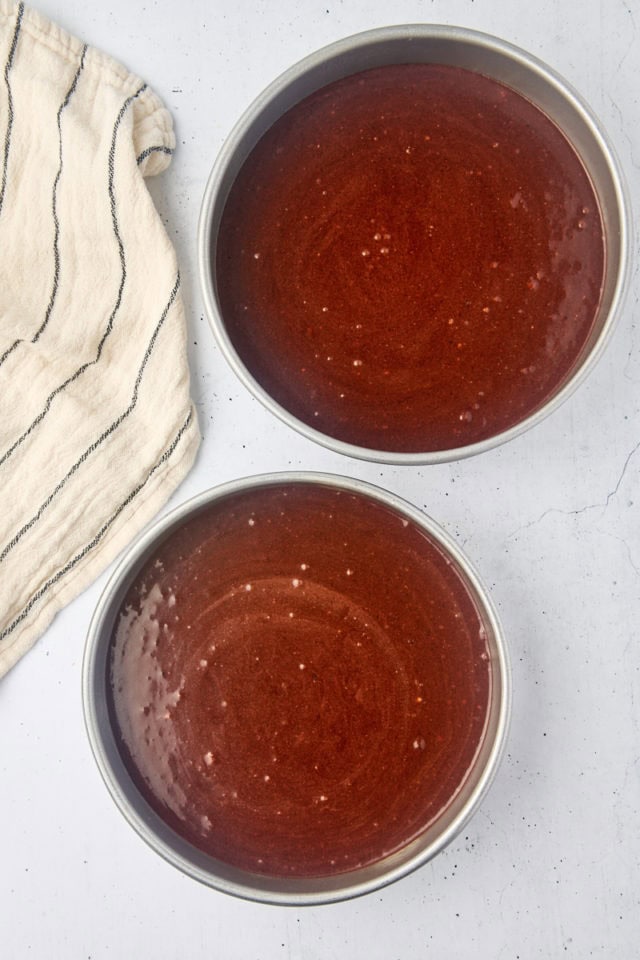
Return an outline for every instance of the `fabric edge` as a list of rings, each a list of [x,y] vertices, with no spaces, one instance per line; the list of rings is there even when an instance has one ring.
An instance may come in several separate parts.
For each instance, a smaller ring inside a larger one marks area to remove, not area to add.
[[[67,60],[76,63],[86,43],[34,9],[25,4],[20,30],[30,35],[32,39],[46,46]],[[132,93],[145,85],[144,81],[115,58],[88,44],[84,69],[95,70],[101,79],[106,80],[113,86],[126,94]],[[159,108],[165,109],[163,103],[151,88],[146,87],[140,98],[141,103],[145,104],[149,115]],[[7,21],[14,21],[18,14],[19,3],[14,0],[0,0],[0,17],[4,17]]]
[[[0,681],[35,644],[53,620],[57,613],[88,588],[97,578],[141,533],[145,526],[153,520],[187,476],[194,463],[201,439],[195,406],[191,404],[191,422],[180,439],[181,453],[175,461],[169,458],[165,469],[158,471],[157,478],[152,478],[146,496],[131,505],[131,509],[125,509],[101,543],[98,556],[79,566],[68,578],[64,579],[61,589],[50,597],[32,618],[26,617],[24,625],[10,645],[0,651]]]

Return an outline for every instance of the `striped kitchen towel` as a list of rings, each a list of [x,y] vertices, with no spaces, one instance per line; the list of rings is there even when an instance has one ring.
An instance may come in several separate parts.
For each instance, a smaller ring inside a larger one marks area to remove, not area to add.
[[[170,116],[152,90],[112,59],[79,41],[22,4],[0,0],[0,535],[0,677],[32,646],[58,610],[86,587],[157,512],[192,465],[200,436],[189,392],[185,324],[176,257],[143,179],[166,168],[175,143]]]

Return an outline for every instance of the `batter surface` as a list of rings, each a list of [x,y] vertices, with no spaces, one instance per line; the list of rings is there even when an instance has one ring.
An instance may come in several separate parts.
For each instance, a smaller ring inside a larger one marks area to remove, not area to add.
[[[276,401],[303,422],[339,440],[377,450],[412,452],[457,448],[503,432],[537,410],[570,374],[591,329],[600,297],[604,260],[603,228],[593,189],[577,155],[554,123],[524,98],[496,81],[463,69],[437,65],[411,64],[378,68],[332,83],[291,108],[265,135],[247,159],[230,192],[219,232],[215,270],[222,316],[234,346],[248,370]]]
[[[163,542],[133,583],[114,627],[110,709],[124,759],[143,795],[165,821],[192,844],[230,863],[262,874],[316,876],[338,873],[378,860],[419,834],[456,795],[482,742],[491,694],[491,665],[483,621],[461,576],[433,541],[410,520],[368,497],[318,485],[288,483],[238,493],[210,506]]]

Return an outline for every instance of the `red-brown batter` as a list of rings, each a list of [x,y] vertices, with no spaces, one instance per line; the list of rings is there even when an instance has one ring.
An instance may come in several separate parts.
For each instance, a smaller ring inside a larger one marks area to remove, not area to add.
[[[370,498],[314,484],[281,484],[232,495],[206,509],[163,542],[132,585],[113,632],[111,715],[126,763],[147,800],[178,833],[200,848],[229,863],[263,874],[313,876],[337,873],[378,860],[419,834],[451,800],[464,780],[483,737],[491,690],[491,666],[483,621],[459,573],[427,534],[410,520]]]
[[[380,67],[333,83],[296,105],[273,126],[253,150],[232,187],[219,232],[215,269],[222,315],[234,346],[249,371],[276,401],[302,421],[339,440],[384,451],[419,452],[460,447],[502,432],[537,410],[570,373],[590,332],[600,297],[604,257],[603,228],[594,192],[578,157],[558,128],[533,104],[496,81],[459,68],[416,64]]]

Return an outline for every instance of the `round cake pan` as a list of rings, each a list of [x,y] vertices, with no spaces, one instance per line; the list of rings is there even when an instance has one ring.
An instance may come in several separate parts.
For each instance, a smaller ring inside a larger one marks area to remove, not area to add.
[[[600,357],[622,303],[629,270],[629,207],[620,168],[610,143],[595,116],[578,94],[549,67],[520,49],[494,37],[462,28],[419,24],[376,29],[336,42],[305,58],[274,81],[250,106],[228,137],[213,166],[203,198],[198,231],[199,272],[206,311],[220,349],[239,378],[266,407],[301,434],[342,454],[382,463],[419,464],[449,461],[480,453],[517,436],[544,419],[576,389]],[[544,404],[514,426],[481,441],[451,449],[403,453],[357,446],[322,433],[284,409],[256,380],[233,345],[221,311],[214,268],[218,232],[228,193],[245,160],[266,131],[291,107],[324,85],[372,67],[403,63],[433,63],[464,67],[503,83],[534,103],[561,129],[581,159],[593,185],[599,205],[605,234],[605,273],[600,302],[591,332],[568,374]]]
[[[228,483],[199,495],[161,519],[134,543],[115,571],[103,593],[90,626],[83,663],[83,705],[88,736],[100,772],[111,795],[124,817],[149,846],[174,866],[199,881],[225,893],[260,902],[298,906],[333,902],[365,894],[400,878],[427,862],[454,838],[476,810],[493,779],[504,747],[509,720],[511,687],[507,648],[494,607],[476,572],[451,538],[425,514],[399,497],[361,481],[330,475],[307,472],[263,475]],[[422,530],[443,554],[447,563],[453,565],[473,600],[484,625],[490,670],[488,711],[483,734],[471,766],[457,792],[432,823],[402,849],[373,864],[331,876],[272,878],[232,867],[197,849],[172,830],[145,800],[123,762],[109,707],[110,671],[113,629],[124,599],[138,572],[163,540],[197,514],[225,498],[249,490],[286,483],[313,484],[361,495],[381,503]]]

